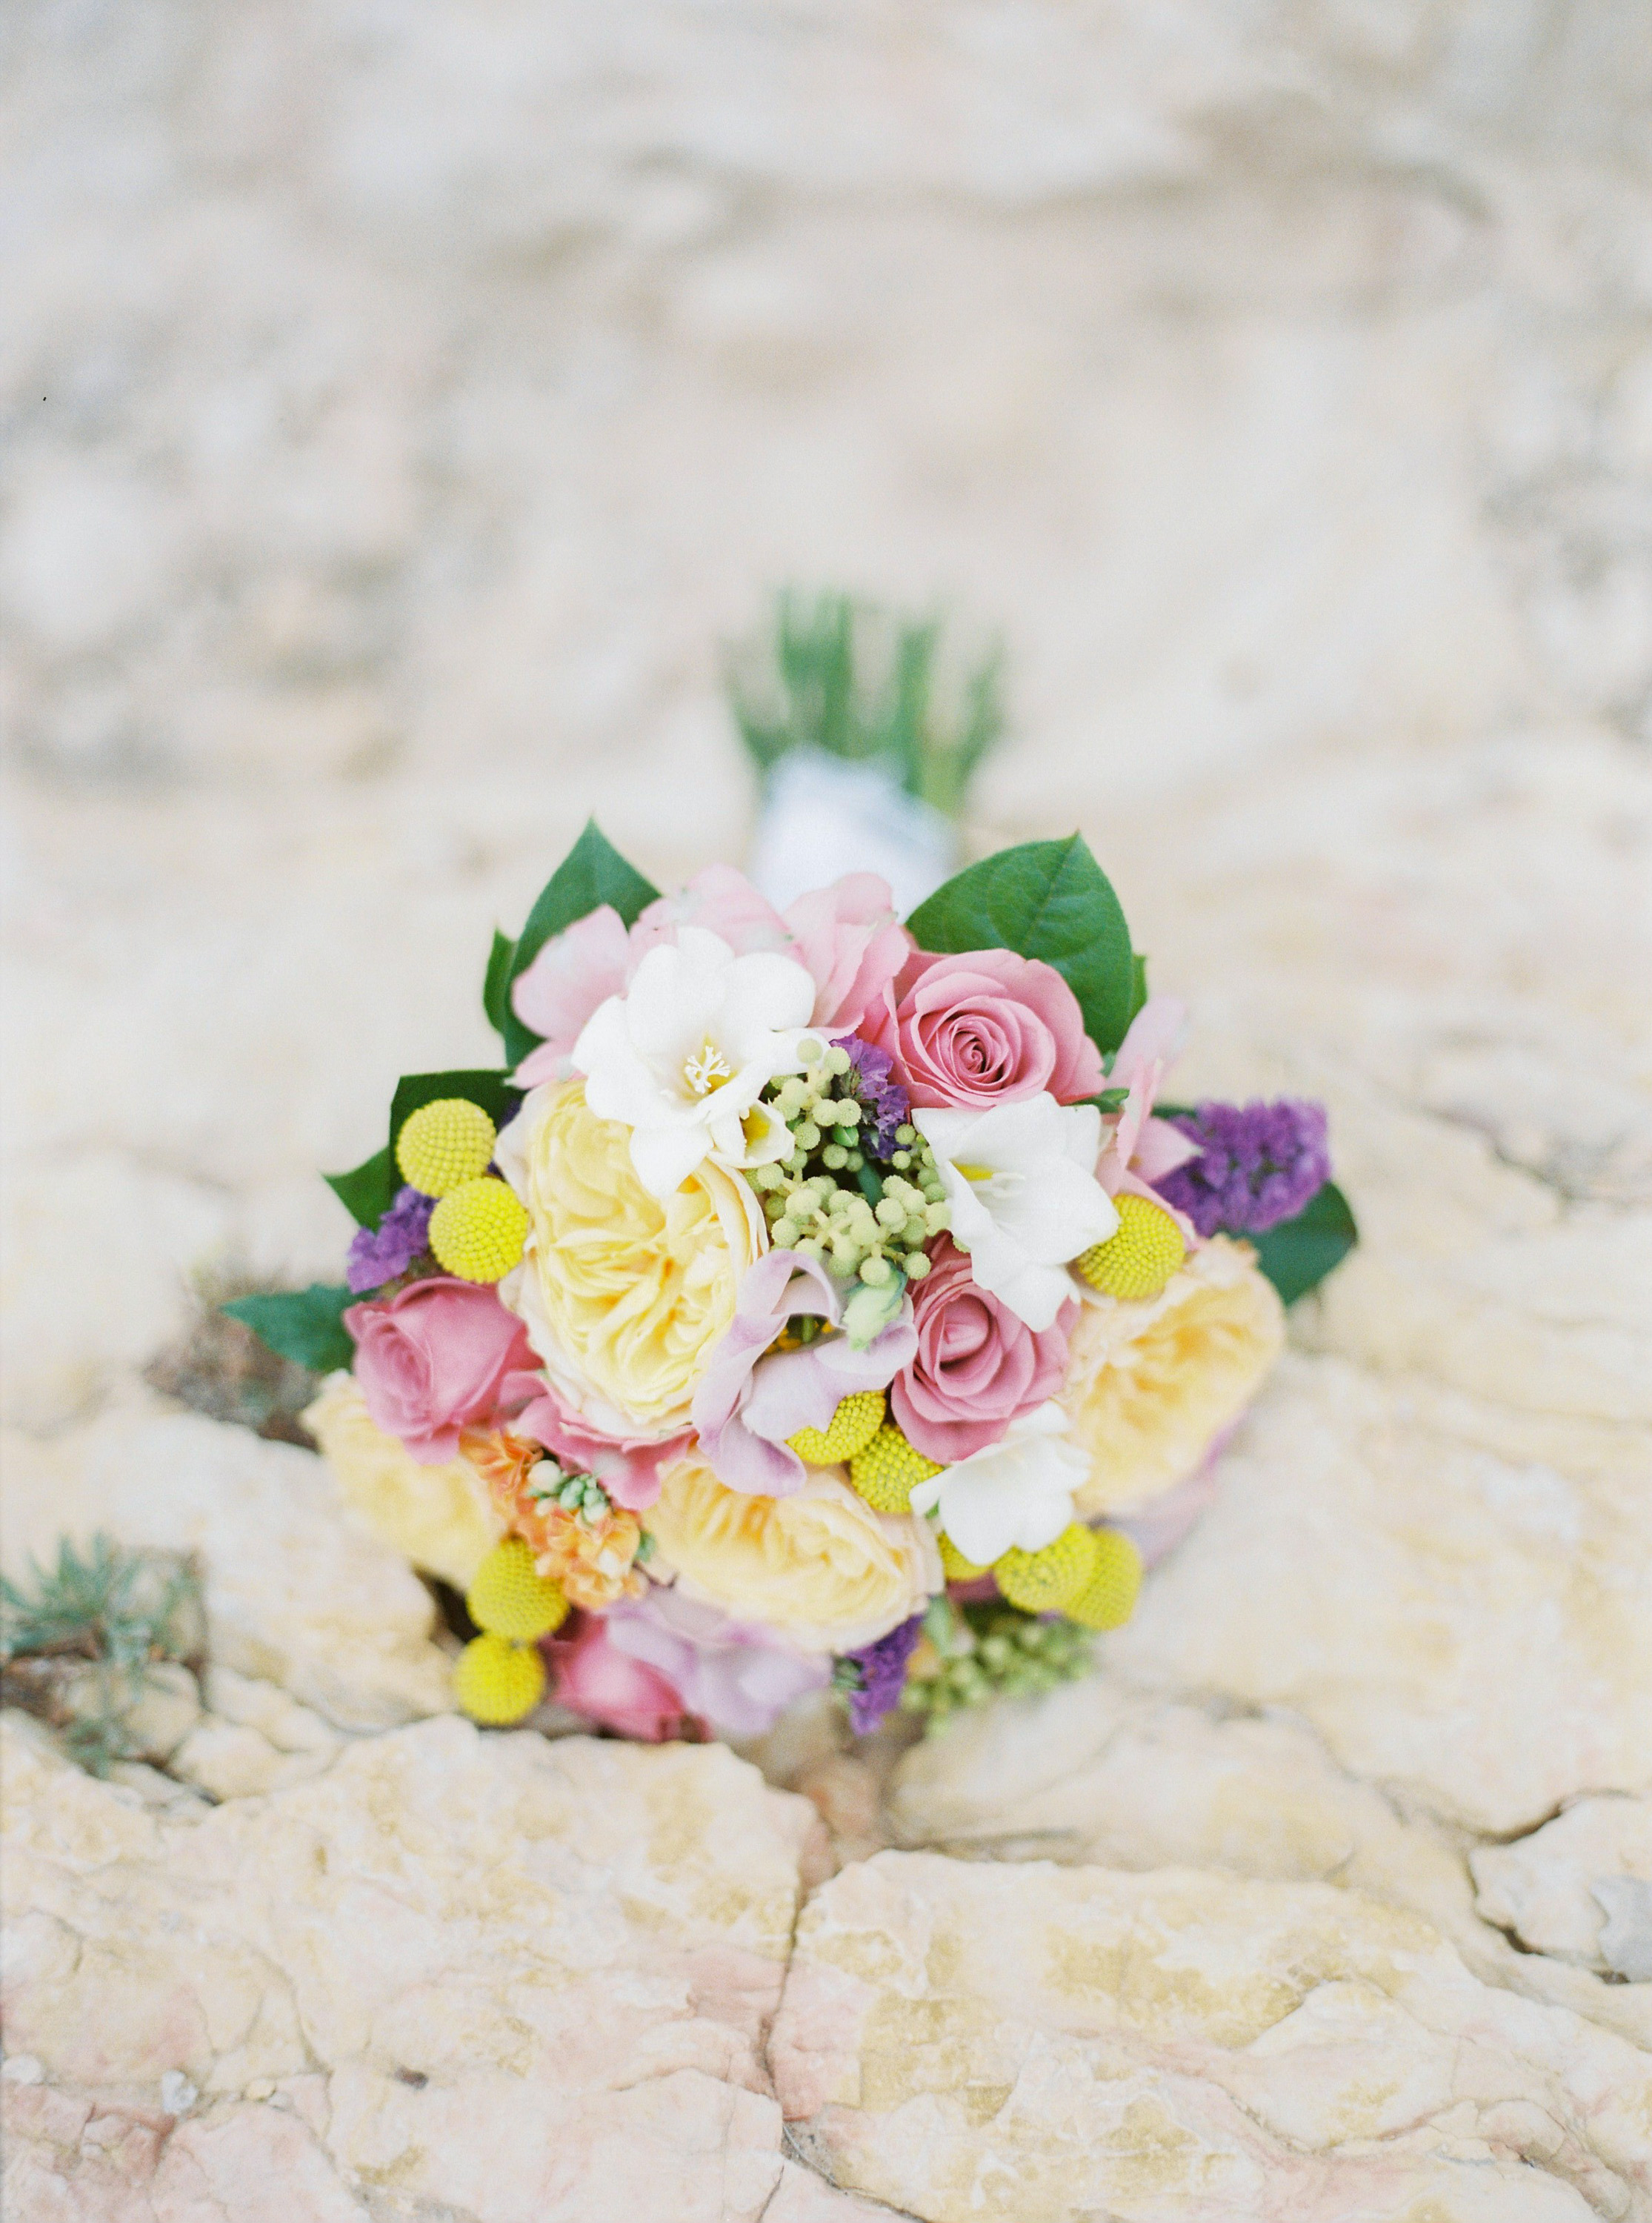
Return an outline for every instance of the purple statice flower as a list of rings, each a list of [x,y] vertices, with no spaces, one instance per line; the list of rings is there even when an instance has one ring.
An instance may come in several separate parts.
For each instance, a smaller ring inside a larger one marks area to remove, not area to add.
[[[404,1185],[376,1230],[362,1225],[353,1237],[348,1255],[347,1282],[351,1292],[360,1294],[379,1288],[405,1271],[427,1248],[428,1227],[437,1200]]]
[[[837,1038],[833,1046],[844,1049],[851,1060],[854,1094],[871,1115],[871,1124],[863,1130],[871,1156],[886,1158],[894,1148],[895,1130],[908,1120],[911,1100],[907,1088],[893,1076],[893,1059],[889,1053],[856,1035]]]
[[[924,1615],[919,1615],[896,1627],[874,1643],[843,1656],[859,1672],[859,1685],[849,1691],[851,1722],[854,1734],[860,1735],[870,1733],[898,1703],[905,1684],[908,1665],[923,1631]]]
[[[1190,1219],[1203,1237],[1218,1232],[1258,1235],[1297,1215],[1330,1176],[1324,1106],[1303,1099],[1282,1099],[1272,1103],[1255,1100],[1242,1105],[1202,1100],[1192,1113],[1170,1114],[1170,1123],[1202,1146],[1200,1154],[1154,1184],[1165,1200]]]

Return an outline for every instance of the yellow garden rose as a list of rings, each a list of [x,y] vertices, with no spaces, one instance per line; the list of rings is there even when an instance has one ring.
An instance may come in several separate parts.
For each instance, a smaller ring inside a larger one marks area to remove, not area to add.
[[[747,1182],[706,1162],[663,1203],[644,1190],[632,1167],[627,1128],[592,1114],[577,1080],[535,1088],[497,1144],[498,1163],[529,1211],[530,1225],[522,1266],[499,1286],[501,1297],[523,1319],[549,1378],[565,1401],[600,1428],[619,1436],[664,1438],[688,1426],[691,1401],[712,1348],[731,1324],[739,1275],[769,1246],[763,1213]]]
[[[462,1458],[432,1465],[416,1462],[398,1439],[380,1430],[368,1414],[361,1392],[351,1375],[341,1373],[330,1376],[303,1416],[339,1483],[342,1496],[378,1537],[417,1566],[462,1590],[468,1587],[481,1561],[505,1530],[474,1471]]]
[[[869,1643],[921,1609],[943,1579],[937,1548],[925,1521],[877,1514],[850,1488],[839,1469],[812,1469],[803,1489],[790,1497],[773,1498],[728,1490],[696,1452],[665,1468],[661,1498],[644,1517],[664,1560],[676,1571],[687,1595],[722,1608],[737,1620],[757,1621],[782,1631],[803,1648],[839,1651]]]
[[[1215,1437],[1244,1411],[1283,1348],[1285,1313],[1278,1294],[1257,1267],[1249,1246],[1218,1236],[1192,1255],[1155,1300],[1130,1303],[1102,1296],[1086,1300],[1070,1337],[1067,1376],[1058,1400],[1070,1416],[1071,1433],[1091,1458],[1090,1479],[1076,1500],[1084,1515],[1128,1510],[1168,1489],[1194,1472]]]

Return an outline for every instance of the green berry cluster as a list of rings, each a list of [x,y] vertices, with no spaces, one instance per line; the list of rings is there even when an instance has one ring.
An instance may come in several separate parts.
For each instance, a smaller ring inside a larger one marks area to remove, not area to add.
[[[840,1277],[855,1275],[872,1288],[891,1283],[897,1274],[916,1282],[930,1271],[925,1245],[949,1225],[949,1206],[929,1148],[911,1125],[899,1127],[887,1165],[872,1161],[859,1134],[864,1109],[843,1079],[853,1069],[848,1054],[839,1046],[805,1045],[806,1070],[771,1086],[769,1100],[785,1122],[795,1146],[786,1160],[754,1168],[748,1176],[762,1200],[773,1246],[812,1255]]]
[[[931,1729],[960,1710],[1000,1697],[1040,1696],[1084,1674],[1093,1664],[1090,1634],[1066,1621],[1037,1619],[1002,1605],[988,1604],[954,1609],[955,1631],[945,1646],[938,1644],[939,1665],[933,1675],[910,1678],[901,1695],[901,1710],[923,1716]]]
[[[566,1471],[553,1459],[546,1458],[537,1462],[526,1476],[525,1486],[529,1496],[541,1510],[552,1502],[591,1525],[611,1511],[611,1500],[594,1473]]]

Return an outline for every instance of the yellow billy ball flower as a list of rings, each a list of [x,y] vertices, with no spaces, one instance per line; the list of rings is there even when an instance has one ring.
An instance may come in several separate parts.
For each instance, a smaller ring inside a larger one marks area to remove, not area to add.
[[[543,1693],[546,1678],[544,1662],[537,1647],[512,1643],[503,1636],[488,1632],[473,1640],[462,1652],[454,1669],[454,1691],[459,1705],[472,1719],[484,1725],[502,1726],[519,1720],[531,1711]]]
[[[887,1423],[878,1428],[867,1445],[849,1461],[850,1481],[859,1496],[880,1513],[903,1514],[909,1512],[912,1488],[943,1470],[940,1464],[928,1459],[912,1445],[895,1424]]]
[[[527,1641],[554,1632],[566,1617],[569,1603],[558,1583],[537,1572],[531,1549],[524,1539],[512,1535],[498,1544],[481,1565],[466,1594],[466,1609],[479,1628],[504,1638]]]
[[[1063,1609],[1087,1587],[1096,1569],[1098,1548],[1095,1533],[1082,1523],[1071,1523],[1052,1543],[1033,1553],[1014,1547],[994,1564],[993,1572],[1000,1591],[1009,1603],[1032,1614]]]
[[[497,1177],[489,1176],[466,1181],[441,1199],[431,1216],[428,1238],[432,1253],[447,1271],[463,1280],[480,1284],[497,1283],[521,1261],[528,1225],[528,1212],[510,1187]]]
[[[1130,1618],[1141,1585],[1143,1565],[1140,1552],[1131,1539],[1115,1531],[1094,1532],[1098,1550],[1094,1571],[1081,1590],[1063,1608],[1067,1618],[1089,1629],[1100,1631],[1118,1628]]]
[[[802,1428],[787,1439],[788,1445],[807,1465],[815,1466],[834,1464],[852,1459],[870,1443],[883,1424],[886,1409],[884,1394],[877,1389],[851,1393],[839,1402],[826,1431]]]
[[[1156,1297],[1182,1265],[1186,1254],[1181,1231],[1167,1212],[1139,1196],[1127,1193],[1115,1199],[1120,1224],[1113,1237],[1085,1251],[1076,1262],[1077,1270],[1098,1292],[1125,1300],[1140,1301]]]
[[[942,1533],[937,1539],[943,1568],[948,1580],[962,1582],[976,1580],[989,1571],[989,1568],[971,1561],[960,1552],[949,1537]]]
[[[496,1137],[495,1124],[481,1107],[464,1098],[435,1099],[411,1113],[403,1124],[396,1144],[396,1162],[406,1182],[424,1195],[440,1198],[485,1173],[493,1156]]]

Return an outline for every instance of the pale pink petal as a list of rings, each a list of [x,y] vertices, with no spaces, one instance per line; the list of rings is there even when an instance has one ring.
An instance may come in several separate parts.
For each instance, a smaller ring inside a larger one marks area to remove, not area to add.
[[[1156,1063],[1162,1068],[1174,1062],[1184,1039],[1187,1020],[1186,1006],[1180,999],[1165,994],[1151,997],[1134,1017],[1117,1052],[1109,1077],[1109,1084],[1131,1087],[1136,1075],[1143,1067]]]
[[[652,948],[675,942],[680,928],[691,925],[714,932],[739,955],[762,950],[787,952],[792,940],[784,921],[744,874],[729,865],[719,863],[706,867],[679,892],[660,897],[644,910],[632,930],[632,966]]]
[[[675,1590],[653,1589],[640,1600],[622,1602],[609,1609],[606,1624],[612,1648],[651,1667],[680,1694],[686,1710],[726,1736],[763,1735],[796,1698],[827,1683],[831,1664],[826,1655],[801,1653],[766,1629],[732,1621],[716,1608],[685,1598]]]
[[[807,1471],[784,1438],[805,1426],[825,1427],[841,1397],[852,1388],[883,1387],[911,1355],[916,1341],[909,1307],[861,1353],[842,1334],[792,1352],[765,1357],[789,1319],[808,1313],[836,1326],[842,1319],[842,1297],[822,1267],[808,1256],[779,1250],[751,1265],[740,1281],[734,1320],[713,1352],[694,1399],[693,1415],[702,1452],[725,1487],[751,1494],[789,1496],[803,1487]]]
[[[818,989],[812,1017],[814,1025],[855,1032],[869,1006],[891,984],[914,949],[912,937],[895,920],[889,883],[873,873],[845,875],[826,888],[808,892],[789,905],[784,918],[795,941],[795,954],[813,977]]]
[[[1131,1169],[1146,1181],[1153,1184],[1202,1153],[1202,1144],[1165,1119],[1151,1118],[1145,1123],[1131,1160]]]
[[[512,986],[511,1001],[517,1017],[544,1039],[519,1068],[517,1078],[524,1086],[569,1077],[572,1047],[592,1015],[610,997],[624,992],[630,946],[625,924],[612,906],[601,905],[546,942]]]

